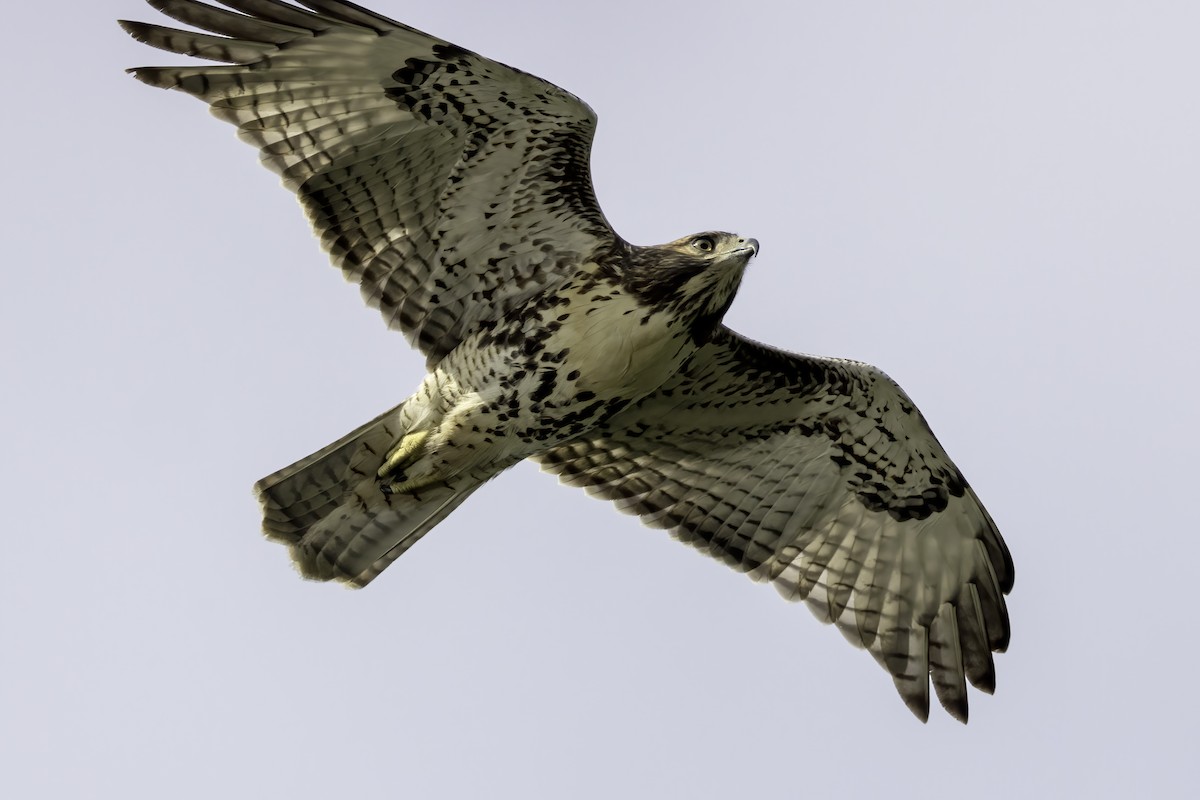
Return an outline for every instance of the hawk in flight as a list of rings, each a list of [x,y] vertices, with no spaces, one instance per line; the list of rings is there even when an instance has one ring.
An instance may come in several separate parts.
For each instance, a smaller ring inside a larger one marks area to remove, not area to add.
[[[220,0],[225,9],[193,0],[148,0],[155,9],[205,33],[134,22],[121,23],[139,42],[224,64],[134,68],[139,81],[195,95],[261,151],[261,159],[295,192],[330,258],[384,317],[427,357],[428,373],[412,396],[340,440],[257,483],[267,537],[287,545],[303,576],[364,587],[489,479],[525,458],[723,562],[801,601],[885,666],[909,709],[927,719],[931,686],[950,715],[967,721],[967,682],[989,693],[994,689],[993,651],[1004,651],[1010,636],[1004,596],[1013,587],[1013,561],[993,522],[907,395],[881,371],[859,362],[791,354],[744,338],[721,324],[758,242],[734,233],[702,232],[652,247],[634,246],[612,231],[593,192],[588,161],[597,117],[584,102],[550,83],[354,5],[336,0]]]

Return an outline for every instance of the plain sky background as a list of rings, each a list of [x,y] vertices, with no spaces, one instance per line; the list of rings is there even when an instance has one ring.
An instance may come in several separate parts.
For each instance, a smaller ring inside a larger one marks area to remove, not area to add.
[[[1010,652],[997,656],[997,696],[973,692],[967,728],[936,709],[924,727],[907,712],[884,671],[805,610],[524,464],[490,484],[362,593],[299,580],[282,549],[261,539],[252,481],[322,446],[406,396],[422,378],[422,362],[326,263],[291,196],[198,100],[137,84],[122,68],[181,61],[133,42],[114,19],[165,20],[137,0],[11,3],[5,50],[4,289],[1,296],[4,576],[0,583],[0,769],[7,797],[360,797],[1173,797],[1193,789],[1198,748],[1197,638],[1197,269],[1200,265],[1200,3],[1136,1],[741,2],[373,1],[378,11],[554,81],[587,100],[601,117],[593,164],[599,199],[625,238],[646,245],[708,228],[737,230],[763,243],[726,322],[744,334],[791,349],[877,363],[907,389],[999,523],[1017,563]]]

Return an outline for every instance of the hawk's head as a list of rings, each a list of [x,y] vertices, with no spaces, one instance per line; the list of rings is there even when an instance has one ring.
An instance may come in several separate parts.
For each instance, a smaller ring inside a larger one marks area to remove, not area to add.
[[[732,301],[746,266],[759,249],[757,240],[725,232],[705,232],[696,234],[659,246],[634,248],[633,263],[623,276],[623,284],[642,302],[660,311],[681,317],[697,341],[705,341],[720,322]]]

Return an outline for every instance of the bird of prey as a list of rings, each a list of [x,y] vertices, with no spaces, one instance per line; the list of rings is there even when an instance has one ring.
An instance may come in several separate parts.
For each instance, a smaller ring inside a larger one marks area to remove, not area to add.
[[[788,353],[744,338],[721,324],[758,241],[732,233],[702,232],[649,248],[628,243],[611,228],[595,199],[588,162],[597,118],[584,102],[550,83],[355,5],[335,0],[220,0],[222,8],[191,0],[148,0],[155,9],[204,33],[123,20],[123,28],[147,45],[224,64],[131,69],[139,81],[196,95],[260,151],[262,160],[297,195],[325,250],[367,301],[427,357],[427,374],[412,396],[324,449],[258,482],[266,536],[286,545],[303,576],[364,587],[489,479],[525,458],[629,513],[808,606],[883,664],[910,710],[926,720],[931,686],[950,715],[967,721],[967,682],[990,694],[995,686],[992,652],[1006,649],[1010,632],[1004,597],[1013,584],[1013,561],[992,520],[906,394],[882,372],[864,363]]]

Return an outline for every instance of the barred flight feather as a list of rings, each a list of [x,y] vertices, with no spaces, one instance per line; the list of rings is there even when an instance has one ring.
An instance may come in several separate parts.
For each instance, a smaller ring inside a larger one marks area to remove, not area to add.
[[[931,689],[952,716],[967,721],[967,683],[990,693],[996,684],[992,653],[1008,647],[1009,625],[1004,596],[1013,586],[1013,561],[990,516],[904,392],[882,372],[857,362],[791,354],[749,341],[719,324],[759,243],[733,234],[709,231],[650,248],[630,245],[611,229],[594,195],[588,161],[597,118],[581,100],[550,83],[341,0],[222,0],[223,8],[192,0],[148,0],[167,17],[205,32],[123,21],[133,38],[162,50],[223,63],[133,69],[138,80],[201,98],[295,192],[325,251],[367,302],[426,356],[429,374],[409,399],[333,444],[257,483],[267,537],[286,545],[304,576],[365,586],[490,478],[525,458],[758,581],[770,582],[787,600],[800,601],[885,667],[907,706],[924,721]]]

